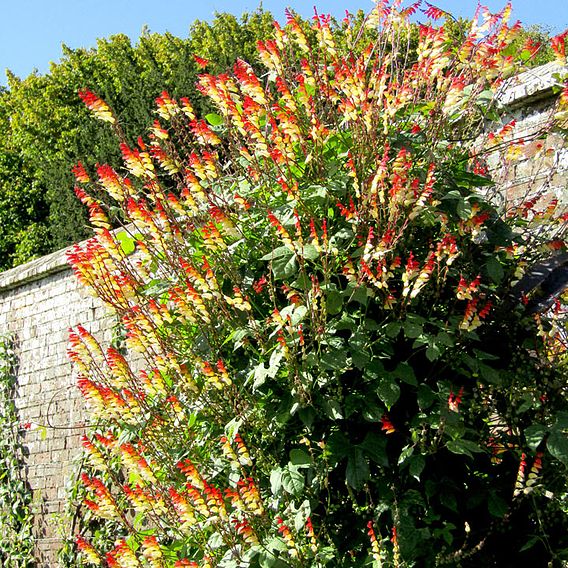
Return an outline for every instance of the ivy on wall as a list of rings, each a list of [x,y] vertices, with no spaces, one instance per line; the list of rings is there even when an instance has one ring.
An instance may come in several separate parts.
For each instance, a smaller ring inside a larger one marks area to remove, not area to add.
[[[26,568],[34,565],[32,550],[33,545],[32,530],[33,519],[31,509],[31,491],[24,478],[22,467],[22,447],[18,432],[19,423],[14,400],[16,387],[16,359],[11,340],[8,336],[0,336],[0,566],[7,568]]]

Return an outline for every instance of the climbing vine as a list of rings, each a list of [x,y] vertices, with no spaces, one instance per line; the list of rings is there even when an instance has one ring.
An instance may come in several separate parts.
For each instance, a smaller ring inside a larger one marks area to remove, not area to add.
[[[110,568],[380,568],[557,565],[568,557],[568,520],[562,496],[568,493],[568,411],[566,349],[559,330],[531,310],[546,290],[526,289],[517,300],[515,283],[552,255],[565,254],[566,215],[558,202],[524,201],[502,214],[485,196],[494,183],[484,159],[497,152],[504,167],[535,154],[528,140],[511,139],[512,123],[484,136],[476,130],[499,110],[496,98],[504,78],[516,72],[514,40],[518,26],[507,25],[510,7],[495,15],[480,9],[461,45],[456,46],[443,24],[422,25],[414,50],[409,19],[417,4],[406,10],[382,0],[361,24],[349,17],[340,30],[324,15],[307,27],[289,12],[287,26],[274,25],[274,37],[258,43],[258,56],[268,71],[258,77],[250,64],[238,60],[231,74],[202,74],[198,87],[217,108],[200,119],[189,100],[162,93],[157,100],[156,120],[147,136],[130,146],[111,107],[90,90],[78,93],[90,110],[117,131],[125,168],[76,166],[77,195],[89,209],[95,237],[68,252],[76,276],[118,315],[126,330],[126,354],[102,343],[80,324],[70,332],[69,352],[80,390],[98,427],[82,440],[89,463],[81,478],[85,493],[80,513],[100,527],[76,534],[77,551],[85,563]],[[568,85],[559,85],[558,121],[568,107]],[[442,20],[444,13],[426,4],[425,17]],[[554,38],[559,61],[565,58],[564,37]],[[112,537],[102,543],[100,526]]]
[[[32,533],[31,492],[24,478],[22,470],[22,449],[18,431],[18,418],[15,404],[16,376],[14,371],[16,363],[11,338],[0,335],[0,565],[6,568],[25,568],[33,565],[32,549],[33,545]]]

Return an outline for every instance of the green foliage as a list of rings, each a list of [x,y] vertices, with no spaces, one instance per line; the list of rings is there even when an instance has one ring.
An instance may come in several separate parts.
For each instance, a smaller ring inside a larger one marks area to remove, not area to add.
[[[521,51],[521,57],[525,59],[529,67],[533,67],[545,64],[555,60],[555,56],[550,44],[551,35],[547,29],[537,24],[534,24],[522,30],[517,40],[513,43],[514,49]],[[533,46],[537,46],[536,54],[532,55],[531,52]]]
[[[0,91],[0,129],[5,134],[0,140],[0,228],[0,270],[27,260],[36,255],[48,252],[45,236],[42,232],[43,227],[42,222],[44,213],[42,209],[43,200],[41,192],[26,168],[18,152],[9,146],[10,140],[10,124],[5,105],[8,96],[6,92]]]
[[[210,61],[209,72],[218,73],[225,72],[230,69],[236,60],[240,58],[255,64],[258,58],[256,48],[257,41],[270,35],[273,28],[274,18],[271,13],[260,9],[251,13],[245,13],[240,20],[232,14],[224,13],[216,13],[215,17],[211,23],[198,20],[191,26],[189,40],[192,52]],[[187,91],[179,94],[185,96],[191,93]]]
[[[554,61],[555,57],[550,44],[551,35],[547,29],[537,24],[524,28],[520,28],[519,32],[508,48],[508,53],[515,56],[519,56],[520,59],[527,68],[536,67]],[[450,20],[446,23],[449,33],[453,40],[457,43],[461,42],[467,35],[467,31],[470,24],[470,20],[460,18],[456,20]]]
[[[245,15],[239,20],[227,14],[218,14],[211,23],[195,22],[187,39],[145,31],[134,46],[126,35],[118,35],[98,40],[96,48],[90,49],[64,47],[62,61],[52,64],[49,73],[42,76],[34,74],[22,80],[9,73],[9,88],[0,93],[0,227],[0,269],[5,269],[86,238],[90,234],[85,208],[73,197],[71,168],[80,160],[90,169],[100,162],[118,166],[120,156],[111,133],[101,125],[90,120],[77,94],[79,89],[88,88],[104,97],[117,114],[123,134],[129,142],[134,142],[139,133],[147,130],[155,118],[151,111],[154,100],[166,88],[173,96],[191,96],[197,109],[205,115],[205,107],[195,88],[199,69],[192,56],[197,54],[211,59],[210,69],[215,72],[224,71],[240,56],[254,52],[256,41],[268,33],[272,22],[270,14],[261,10]]]
[[[32,553],[33,543],[32,530],[33,518],[31,512],[31,491],[25,480],[22,465],[22,452],[17,411],[15,405],[16,381],[15,367],[16,361],[11,342],[7,336],[0,336],[0,564],[6,568],[28,568],[34,565]]]

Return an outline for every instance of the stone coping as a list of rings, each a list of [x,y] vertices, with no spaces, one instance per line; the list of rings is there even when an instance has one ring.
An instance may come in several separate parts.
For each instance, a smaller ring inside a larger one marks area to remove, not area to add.
[[[40,280],[48,275],[71,270],[67,257],[67,253],[79,246],[81,249],[87,239],[78,243],[28,262],[3,272],[0,272],[0,293],[17,287],[21,285]],[[129,224],[124,227],[120,227],[110,232],[119,233],[128,230],[133,227]]]
[[[505,106],[514,108],[524,106],[536,101],[555,96],[552,89],[554,85],[558,85],[558,81],[554,77],[555,74],[559,74],[564,75],[568,74],[568,65],[562,65],[556,62],[549,62],[549,63],[530,69],[511,78],[505,81],[497,95],[498,101]]]
[[[39,280],[49,275],[68,270],[72,270],[67,261],[67,253],[71,248],[66,248],[28,262],[24,264],[0,273],[0,292],[6,291],[31,282]]]

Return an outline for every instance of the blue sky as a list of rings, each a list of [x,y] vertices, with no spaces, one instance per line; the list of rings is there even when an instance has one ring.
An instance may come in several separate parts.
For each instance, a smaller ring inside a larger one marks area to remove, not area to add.
[[[25,77],[35,68],[41,73],[48,71],[50,61],[60,60],[62,42],[73,48],[94,46],[97,38],[117,33],[126,33],[135,41],[144,25],[157,32],[169,31],[175,35],[186,37],[191,23],[196,19],[210,20],[215,12],[231,12],[236,15],[256,9],[260,3],[255,0],[56,0],[0,0],[0,84],[6,84],[4,69],[9,68],[20,77]],[[568,0],[513,0],[513,17],[522,21],[526,25],[538,23],[548,27],[555,33],[561,33],[568,25]],[[315,3],[319,12],[342,16],[346,8],[353,12],[361,8],[366,11],[372,7],[372,0],[265,0],[262,5],[278,19],[283,18],[285,6],[289,6],[304,16],[312,16]],[[433,4],[456,15],[473,16],[477,2],[473,0],[430,0]],[[501,8],[505,2],[500,0],[488,0],[484,3],[494,10]]]

